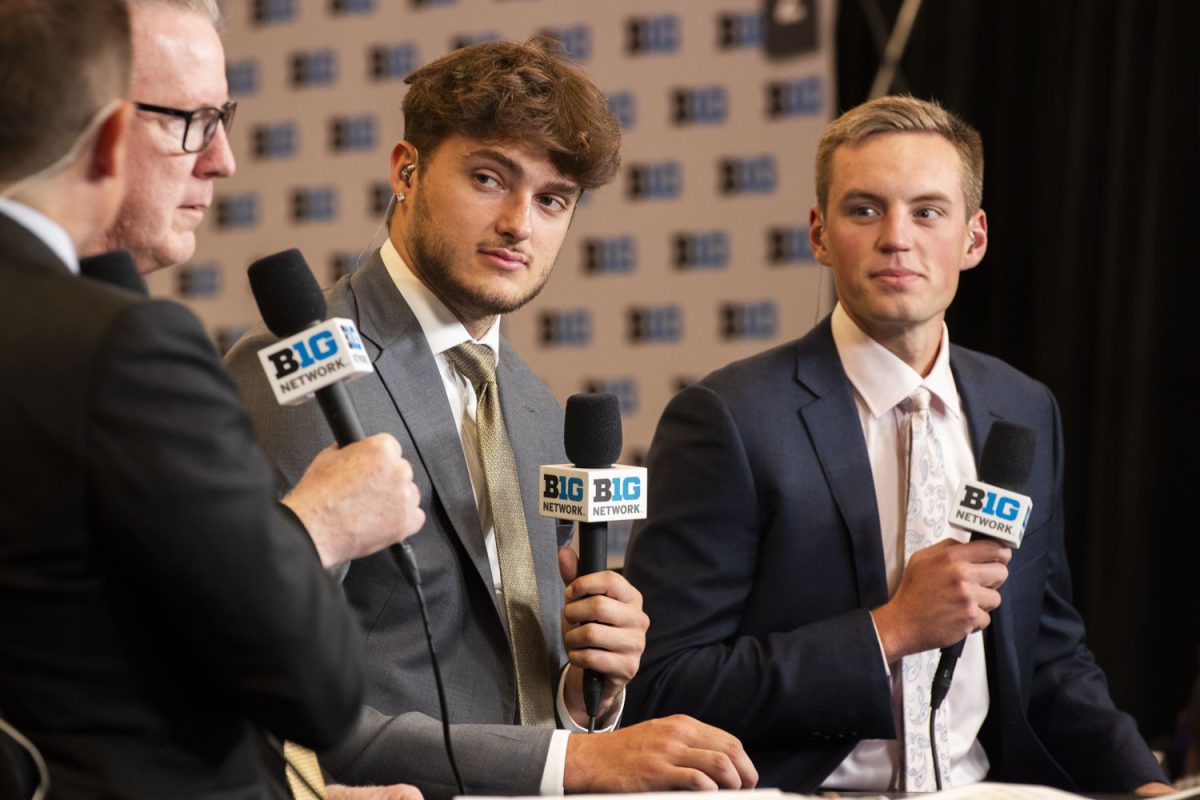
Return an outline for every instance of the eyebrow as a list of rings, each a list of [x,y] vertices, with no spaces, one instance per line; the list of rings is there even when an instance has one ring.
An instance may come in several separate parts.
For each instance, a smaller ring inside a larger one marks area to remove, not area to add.
[[[842,197],[842,202],[855,202],[865,200],[883,205],[887,202],[884,197],[865,190],[852,190]],[[909,198],[905,201],[914,204],[927,202],[952,203],[952,197],[940,192],[929,192]]]
[[[492,160],[519,177],[523,177],[527,174],[522,166],[504,153],[488,148],[481,148],[467,154],[466,159],[477,158]],[[563,194],[573,198],[582,195],[582,187],[572,181],[553,181],[545,187],[544,191]]]

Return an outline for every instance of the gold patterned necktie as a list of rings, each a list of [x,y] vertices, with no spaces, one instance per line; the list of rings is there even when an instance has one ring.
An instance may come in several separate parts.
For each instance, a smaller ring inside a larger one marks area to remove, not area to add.
[[[313,792],[295,772],[300,772],[316,792],[316,797],[322,800],[326,800],[326,787],[316,754],[311,750],[293,742],[284,741],[283,749],[286,761],[285,772],[289,787],[295,800],[315,800]]]
[[[490,348],[468,341],[445,352],[449,361],[474,387],[478,401],[475,424],[484,477],[484,491],[492,516],[501,577],[503,602],[508,621],[517,687],[519,719],[522,725],[554,727],[555,721],[546,646],[543,638],[537,583],[514,456],[503,419],[495,373],[495,361]]]
[[[908,409],[908,471],[904,549],[906,565],[914,552],[934,544],[943,538],[948,517],[949,498],[946,486],[944,452],[931,423],[929,389],[919,387],[905,402]],[[930,691],[940,652],[932,650],[905,656],[902,660],[904,751],[904,780],[898,788],[910,792],[926,792],[935,790],[932,750],[929,737]],[[949,704],[943,702],[935,724],[938,764],[945,788],[950,788],[949,737]]]

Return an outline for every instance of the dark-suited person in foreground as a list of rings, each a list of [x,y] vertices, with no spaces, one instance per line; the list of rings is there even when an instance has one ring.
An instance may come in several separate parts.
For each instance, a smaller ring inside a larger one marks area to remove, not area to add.
[[[229,100],[223,47],[217,31],[222,19],[215,0],[130,0],[133,53],[129,95],[138,104],[128,126],[127,190],[116,217],[98,239],[84,248],[85,254],[119,248],[129,251],[143,275],[191,259],[196,247],[195,231],[212,201],[215,181],[232,175],[237,167],[228,134],[237,106]],[[382,787],[327,786],[329,800],[410,800],[420,794],[404,784]],[[336,540],[327,540],[314,527],[314,543],[325,564],[333,565],[349,559]],[[289,747],[289,756],[296,763],[312,757],[297,753]],[[269,770],[279,767],[269,755]],[[297,779],[290,771],[288,777],[294,787]]]
[[[410,535],[423,523],[409,468],[393,438],[382,436],[320,456],[280,506],[271,469],[253,442],[251,425],[199,322],[184,308],[78,278],[77,249],[109,227],[122,200],[127,162],[130,27],[124,0],[8,0],[0,6],[0,364],[6,383],[0,398],[0,709],[40,749],[48,763],[54,798],[261,798],[267,790],[259,756],[264,730],[316,748],[338,741],[356,716],[362,689],[362,633],[326,574],[307,534],[322,541],[331,562],[362,555]]]
[[[523,794],[679,787],[751,787],[757,778],[737,739],[683,716],[593,735],[576,734],[584,720],[580,671],[590,666],[605,677],[599,726],[614,725],[626,682],[638,669],[647,623],[638,593],[612,571],[577,578],[574,552],[563,549],[570,530],[538,515],[538,464],[563,463],[563,416],[554,398],[500,335],[499,318],[530,300],[548,279],[582,192],[608,183],[618,168],[619,129],[600,91],[549,42],[494,43],[463,48],[411,74],[404,103],[405,137],[392,150],[390,180],[395,195],[388,240],[359,270],[335,284],[328,297],[330,313],[355,319],[377,372],[349,386],[367,429],[394,433],[412,458],[429,523],[414,543],[432,613],[433,634],[446,681],[454,744],[469,792]],[[437,699],[414,597],[391,555],[383,554],[351,563],[342,586],[368,632],[368,699],[353,737],[322,759],[344,783],[412,781],[431,799],[455,793],[440,731]],[[278,407],[254,354],[272,339],[259,329],[232,349],[229,361],[267,448],[286,477],[293,480],[329,438],[309,409]]]
[[[1071,603],[1061,503],[1063,450],[1057,406],[1048,389],[994,358],[951,345],[943,320],[962,271],[979,263],[987,246],[987,220],[981,208],[983,156],[978,132],[933,103],[892,96],[862,105],[831,123],[817,148],[817,204],[810,213],[810,246],[818,261],[832,268],[839,301],[832,315],[800,339],[719,370],[676,396],[663,414],[649,454],[649,516],[631,538],[625,573],[642,592],[652,620],[643,670],[630,686],[627,712],[641,718],[686,710],[741,737],[768,785],[805,793],[815,788],[929,790],[935,785],[928,729],[929,684],[938,649],[968,638],[935,732],[948,785],[982,780],[1032,782],[1085,791],[1163,791],[1162,774],[1130,718],[1114,709],[1102,674],[1084,643],[1083,623]],[[976,477],[976,459],[994,420],[1019,422],[1037,433],[1032,476],[1023,491],[1033,497],[1033,513],[1021,548],[1014,551],[946,528],[946,510],[961,480]]]

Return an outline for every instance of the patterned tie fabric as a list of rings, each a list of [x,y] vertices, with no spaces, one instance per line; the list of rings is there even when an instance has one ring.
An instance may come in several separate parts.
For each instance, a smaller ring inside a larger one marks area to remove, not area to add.
[[[909,410],[908,437],[908,471],[904,551],[906,564],[914,552],[936,543],[942,538],[948,517],[949,498],[945,482],[945,462],[943,450],[931,425],[929,406],[931,393],[923,387],[919,387],[902,405]],[[934,791],[936,787],[929,736],[930,691],[940,654],[938,649],[902,657],[904,752],[903,790],[913,792]],[[950,787],[948,724],[950,710],[946,701],[942,703],[935,725],[939,766],[945,789]]]
[[[495,371],[495,361],[490,349],[468,341],[446,352],[451,363],[474,387],[478,401],[475,423],[484,475],[485,491],[493,519],[505,610],[508,619],[516,678],[520,724],[554,728],[553,695],[540,619],[540,604],[515,460],[503,420]]]
[[[325,784],[316,754],[307,748],[286,740],[283,745],[284,755],[289,764],[284,771],[294,800],[314,800],[314,794],[294,770],[298,770],[316,791],[316,798],[326,800]]]

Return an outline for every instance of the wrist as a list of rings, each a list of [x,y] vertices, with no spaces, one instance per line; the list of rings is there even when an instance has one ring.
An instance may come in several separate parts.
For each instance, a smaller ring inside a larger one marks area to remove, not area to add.
[[[904,632],[903,620],[891,603],[887,603],[875,609],[870,612],[885,659],[888,664],[893,664],[897,662],[904,656],[917,651],[910,649],[908,638]]]
[[[279,501],[279,505],[296,520],[314,547],[323,567],[327,569],[346,561],[325,533],[326,527],[322,522],[320,514],[302,501],[290,494]]]

